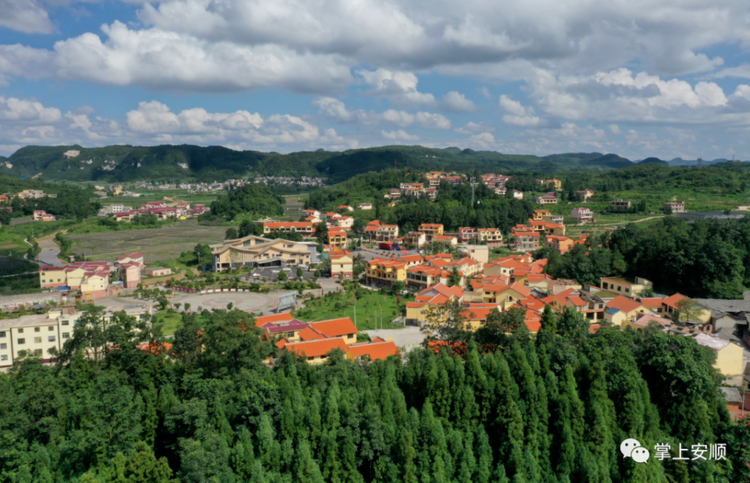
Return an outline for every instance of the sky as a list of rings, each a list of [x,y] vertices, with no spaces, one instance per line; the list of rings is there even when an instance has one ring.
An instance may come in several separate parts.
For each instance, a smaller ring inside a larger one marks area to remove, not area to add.
[[[398,144],[462,148],[537,155],[567,152],[615,153],[633,160],[654,156],[661,158],[750,159],[750,3],[746,0],[505,0],[168,0],[146,4],[137,0],[0,0],[0,154],[8,155],[25,145],[197,144],[266,151],[339,150]]]

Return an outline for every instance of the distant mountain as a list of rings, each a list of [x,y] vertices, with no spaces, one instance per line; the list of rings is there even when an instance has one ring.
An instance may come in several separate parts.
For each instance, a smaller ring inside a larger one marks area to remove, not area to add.
[[[654,157],[649,157],[637,163],[638,164],[658,164],[669,165],[669,163],[658,158]]]
[[[97,148],[75,146],[26,146],[7,158],[0,158],[0,173],[18,177],[32,177],[37,175],[46,180],[129,182],[140,180],[163,181],[217,181],[232,178],[262,176],[300,176],[325,177],[334,182],[340,182],[358,174],[397,167],[424,170],[445,170],[491,172],[529,172],[541,175],[564,171],[604,171],[630,166],[634,163],[615,154],[589,153],[570,153],[545,156],[505,154],[492,151],[478,151],[453,147],[438,149],[415,146],[387,146],[336,152],[322,150],[284,154],[253,151],[237,151],[222,147],[203,147],[191,145],[167,145],[147,147],[120,145]]]

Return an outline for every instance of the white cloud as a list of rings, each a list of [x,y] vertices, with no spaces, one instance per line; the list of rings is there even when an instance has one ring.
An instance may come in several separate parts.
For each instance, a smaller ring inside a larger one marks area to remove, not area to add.
[[[612,124],[608,126],[608,128],[612,134],[622,134],[622,132],[618,125],[614,124]]]
[[[465,98],[465,95],[455,91],[450,91],[442,97],[442,104],[443,108],[452,112],[474,112],[478,109],[472,100]]]
[[[500,107],[507,113],[502,118],[505,123],[512,125],[524,127],[532,127],[540,124],[540,118],[534,115],[534,109],[530,107],[525,107],[518,101],[512,99],[505,95],[501,95],[499,101]]]
[[[33,100],[13,98],[14,97],[6,98],[0,95],[0,122],[7,122],[27,124],[33,125],[54,123],[60,121],[62,117],[60,110],[43,106],[40,102]]]
[[[280,88],[303,93],[333,92],[342,88],[352,80],[347,62],[335,55],[299,53],[280,45],[243,46],[227,42],[211,42],[186,34],[155,29],[131,30],[120,21],[102,27],[106,40],[92,33],[57,42],[53,51],[14,46],[1,46],[0,51],[0,74],[30,78],[45,76],[118,85],[142,85],[153,89],[175,91],[229,92],[261,88]]]
[[[26,33],[51,33],[54,29],[46,11],[39,3],[34,0],[0,0],[0,27],[4,27]]]
[[[471,134],[485,132],[491,132],[495,130],[493,126],[489,124],[481,122],[480,123],[468,122],[467,124],[461,127],[454,129],[454,132],[461,134]]]
[[[382,130],[381,135],[386,139],[391,141],[402,142],[414,142],[419,141],[420,137],[416,135],[412,135],[403,130],[399,129],[400,130],[388,131]]]
[[[400,127],[416,126],[428,129],[449,129],[453,126],[448,118],[440,114],[422,111],[414,113],[403,110],[389,109],[381,113],[370,111],[358,110],[354,111],[348,110],[343,102],[338,99],[327,97],[313,99],[313,104],[321,115],[327,118],[340,123],[357,122],[363,125],[376,125],[384,123],[394,124]]]
[[[391,102],[397,105],[404,105],[408,106],[423,105],[435,106],[437,104],[432,94],[419,92],[417,88],[418,79],[415,74],[408,72],[396,72],[384,69],[378,69],[374,71],[360,70],[356,72],[362,79],[364,83],[370,86],[369,90],[365,91],[366,95],[385,97]]]

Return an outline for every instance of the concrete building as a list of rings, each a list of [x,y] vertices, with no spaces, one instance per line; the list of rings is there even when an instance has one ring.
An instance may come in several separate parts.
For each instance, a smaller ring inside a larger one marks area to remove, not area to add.
[[[211,245],[214,271],[223,271],[235,268],[298,265],[311,263],[311,253],[305,244],[282,239],[271,240],[255,236],[250,236],[233,240],[226,240],[223,244]]]
[[[723,375],[728,376],[734,376],[743,374],[743,350],[741,346],[726,340],[705,333],[701,333],[695,336],[696,342],[701,345],[712,349],[716,356],[716,361],[713,366]]]
[[[555,205],[558,203],[558,199],[554,193],[548,193],[548,194],[536,197],[536,202],[537,204],[546,205]]]
[[[626,211],[630,209],[632,204],[631,201],[626,201],[621,199],[617,199],[610,202],[610,207],[611,207],[613,211]]]
[[[349,280],[353,278],[353,262],[354,258],[351,252],[344,250],[332,250],[329,252],[331,267],[331,278],[336,279],[344,279]]]
[[[150,267],[145,270],[145,275],[148,277],[159,277],[173,274],[170,268],[160,267]]]
[[[305,237],[312,237],[315,233],[315,229],[312,223],[308,222],[261,222],[263,227],[263,233],[266,234],[273,232],[298,233]]]
[[[516,232],[514,242],[514,251],[530,251],[539,249],[540,237],[541,239],[540,233],[531,231],[527,232]]]
[[[414,246],[420,248],[426,244],[426,237],[425,233],[416,231],[418,232],[411,232],[407,233],[404,237],[404,243],[408,246]]]
[[[345,230],[338,228],[331,228],[328,232],[328,244],[331,249],[339,249],[347,247],[348,239],[347,233]]]
[[[602,277],[600,281],[602,289],[619,295],[624,295],[627,297],[635,297],[649,289],[653,289],[653,285],[651,281],[643,278],[637,277],[633,280],[622,277]]]
[[[418,231],[425,233],[426,239],[428,243],[432,241],[435,236],[440,236],[444,234],[444,227],[442,224],[422,223],[419,228]]]
[[[684,200],[680,202],[668,202],[664,203],[664,211],[668,213],[676,214],[677,213],[686,213]]]
[[[593,215],[592,211],[588,208],[574,208],[571,212],[571,217],[576,220],[580,223],[588,223],[593,221]]]

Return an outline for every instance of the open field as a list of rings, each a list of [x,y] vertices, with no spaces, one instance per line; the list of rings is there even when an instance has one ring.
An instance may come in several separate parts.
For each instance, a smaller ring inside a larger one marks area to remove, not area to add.
[[[191,251],[197,243],[208,244],[219,243],[223,241],[224,229],[211,226],[200,226],[197,220],[188,220],[183,222],[175,223],[160,228],[139,230],[80,234],[68,235],[75,242],[73,253],[81,253],[94,260],[106,260],[110,261],[121,255],[136,252],[143,253],[147,264],[154,264],[177,258],[183,251]]]
[[[366,330],[381,328],[381,308],[382,310],[382,328],[387,329],[403,328],[390,322],[398,316],[396,297],[368,290],[365,296],[356,301],[356,311],[357,329]],[[325,320],[344,317],[348,317],[355,321],[355,299],[354,294],[346,292],[340,292],[328,298],[320,298],[306,302],[306,307],[293,312],[295,316],[301,320],[308,322]],[[402,301],[406,302],[408,298],[404,297]]]
[[[104,199],[97,200],[104,206],[115,204],[122,204],[132,207],[137,207],[150,201],[167,201],[168,204],[172,202],[164,198],[176,199],[192,203],[203,204],[207,206],[219,196],[227,192],[202,192],[188,195],[186,190],[151,190],[133,189],[134,192],[141,193],[142,196],[138,197],[116,196]]]

